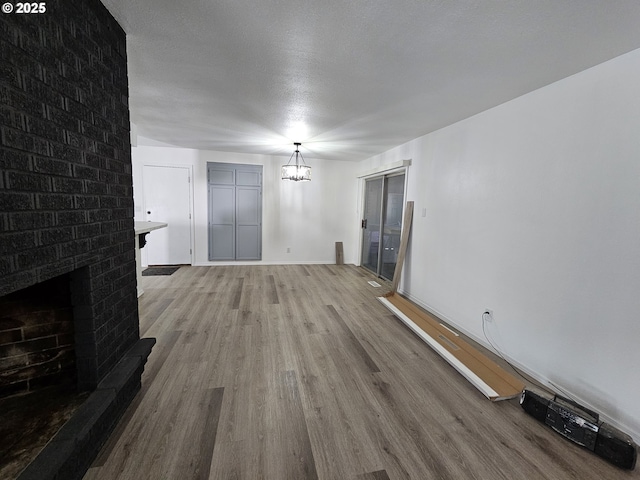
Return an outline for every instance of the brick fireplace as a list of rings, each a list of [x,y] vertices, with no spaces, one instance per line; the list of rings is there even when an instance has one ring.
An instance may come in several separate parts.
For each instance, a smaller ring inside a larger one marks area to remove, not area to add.
[[[76,382],[78,390],[115,392],[117,408],[109,410],[117,418],[139,387],[141,372],[153,342],[141,342],[139,337],[134,240],[133,206],[125,33],[99,0],[47,0],[45,14],[3,14],[0,18],[0,297],[0,398],[22,395],[58,382]],[[99,427],[108,433],[118,418],[107,421],[111,427]],[[122,378],[122,369],[132,372],[132,377]],[[98,405],[94,394],[87,403]]]

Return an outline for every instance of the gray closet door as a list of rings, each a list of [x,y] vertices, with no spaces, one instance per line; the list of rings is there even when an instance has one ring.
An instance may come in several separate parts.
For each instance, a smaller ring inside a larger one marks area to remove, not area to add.
[[[262,211],[261,207],[262,189],[262,166],[249,165],[208,163],[209,215],[209,260],[261,260],[261,229]]]
[[[243,260],[259,259],[261,246],[261,228],[260,187],[246,187],[236,187],[236,232],[237,244],[236,259]]]
[[[235,251],[235,191],[235,186],[209,185],[209,251],[211,260],[233,260],[236,258]]]

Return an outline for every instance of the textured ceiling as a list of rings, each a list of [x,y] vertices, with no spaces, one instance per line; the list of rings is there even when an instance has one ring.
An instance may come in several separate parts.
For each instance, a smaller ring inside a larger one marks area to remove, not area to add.
[[[289,155],[294,141],[303,142],[302,152],[309,157],[356,161],[366,158],[624,53],[640,47],[640,1],[636,0],[422,0],[199,0],[184,2],[173,0],[102,0],[127,33],[131,118],[141,136],[178,146],[236,152]]]

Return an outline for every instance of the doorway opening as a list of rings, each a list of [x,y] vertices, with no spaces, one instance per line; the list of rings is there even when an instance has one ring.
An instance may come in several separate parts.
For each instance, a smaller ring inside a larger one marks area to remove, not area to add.
[[[362,222],[362,250],[361,265],[368,269],[380,277],[389,280],[393,280],[399,250],[402,225],[405,188],[405,171],[371,178],[365,180],[363,217]]]

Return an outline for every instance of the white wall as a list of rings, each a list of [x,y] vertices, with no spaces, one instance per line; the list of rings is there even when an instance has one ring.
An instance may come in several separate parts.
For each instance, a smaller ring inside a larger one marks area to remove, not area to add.
[[[481,316],[485,308],[493,309],[495,320],[488,330],[506,356],[540,379],[551,382],[601,412],[605,418],[640,439],[640,338],[640,49],[617,58],[360,163],[361,171],[407,158],[414,159],[409,174],[408,200],[414,200],[416,215],[401,288],[418,303],[438,313],[478,340],[483,338]]]
[[[224,263],[208,261],[206,162],[242,163],[263,165],[263,262],[242,262],[274,264],[295,263],[335,263],[335,241],[343,241],[346,263],[355,263],[359,238],[353,227],[356,223],[357,163],[316,160],[305,157],[305,162],[312,167],[312,182],[296,182],[280,180],[280,166],[288,161],[288,157],[256,155],[141,145],[146,139],[140,139],[138,146],[132,149],[135,210],[136,220],[144,222],[143,201],[143,165],[187,165],[193,167],[194,231],[194,265],[220,265]]]

